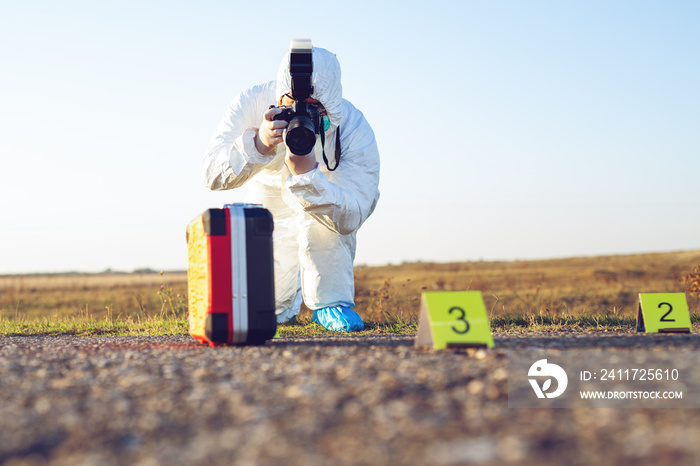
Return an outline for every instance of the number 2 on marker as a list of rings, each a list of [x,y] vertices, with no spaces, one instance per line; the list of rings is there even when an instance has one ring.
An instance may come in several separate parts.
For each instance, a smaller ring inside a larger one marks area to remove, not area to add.
[[[660,309],[665,305],[668,306],[668,312],[667,312],[661,317],[660,321],[663,322],[675,322],[675,319],[667,319],[667,316],[672,312],[673,308],[670,303],[663,302],[658,305],[659,310]]]
[[[456,320],[464,322],[465,329],[461,330],[454,326],[452,326],[452,330],[456,333],[461,334],[465,334],[469,331],[470,327],[469,322],[465,318],[467,313],[461,308],[456,306],[449,309],[449,314],[451,314],[455,311],[461,314]]]

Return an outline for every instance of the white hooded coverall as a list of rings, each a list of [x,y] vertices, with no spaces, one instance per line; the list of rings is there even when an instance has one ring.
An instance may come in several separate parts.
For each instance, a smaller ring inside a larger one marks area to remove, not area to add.
[[[265,112],[272,105],[278,105],[281,96],[291,92],[291,77],[289,71],[289,52],[282,61],[276,81],[256,86],[243,92],[233,100],[212,137],[203,162],[203,181],[211,190],[225,190],[239,187],[246,183],[249,189],[245,202],[261,204],[272,212],[274,223],[273,243],[275,268],[276,312],[281,322],[299,313],[302,296],[305,304],[312,310],[330,306],[354,306],[353,264],[356,248],[356,232],[374,210],[379,197],[379,154],[373,131],[361,112],[342,97],[340,65],[335,55],[324,49],[313,47],[312,98],[316,99],[325,107],[331,126],[325,133],[325,153],[332,169],[335,165],[336,131],[340,131],[341,156],[338,168],[332,172],[328,170],[323,160],[319,136],[314,150],[318,165],[314,170],[294,177],[285,164],[286,146],[280,143],[271,154],[263,155],[256,148],[254,140]]]

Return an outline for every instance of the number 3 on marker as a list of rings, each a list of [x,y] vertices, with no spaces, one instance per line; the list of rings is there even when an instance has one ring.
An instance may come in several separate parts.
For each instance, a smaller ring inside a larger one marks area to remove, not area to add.
[[[659,310],[660,309],[661,309],[663,305],[668,306],[668,312],[667,312],[661,317],[660,321],[663,322],[675,322],[675,319],[668,319],[667,316],[672,312],[673,308],[670,303],[664,302],[663,302],[658,305]]]
[[[464,322],[464,329],[462,330],[452,325],[452,330],[456,333],[461,334],[465,334],[469,331],[470,327],[469,322],[465,318],[467,313],[461,308],[456,306],[449,309],[449,314],[451,314],[455,311],[461,314],[456,320]]]

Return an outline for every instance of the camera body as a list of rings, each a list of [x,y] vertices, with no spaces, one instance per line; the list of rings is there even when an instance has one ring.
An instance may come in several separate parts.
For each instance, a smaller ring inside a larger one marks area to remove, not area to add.
[[[282,112],[274,116],[273,120],[284,120],[288,122],[285,140],[285,143],[293,154],[298,155],[306,155],[312,151],[316,141],[316,135],[319,134],[319,111],[317,105],[303,101],[295,101],[291,107],[282,106]]]
[[[316,135],[320,134],[320,116],[318,104],[306,102],[313,92],[313,88],[311,84],[311,78],[313,70],[311,39],[297,39],[291,41],[290,50],[290,66],[292,97],[294,101],[291,107],[284,106],[278,107],[283,109],[281,113],[275,115],[274,120],[284,120],[288,123],[285,139],[285,143],[292,153],[296,155],[306,155],[310,153],[316,143]]]

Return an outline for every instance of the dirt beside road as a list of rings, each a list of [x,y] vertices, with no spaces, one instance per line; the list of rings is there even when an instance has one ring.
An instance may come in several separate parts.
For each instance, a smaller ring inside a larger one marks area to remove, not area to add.
[[[700,460],[700,409],[508,409],[508,351],[530,348],[700,349],[700,335],[659,335],[527,332],[494,334],[496,348],[485,351],[434,351],[413,347],[413,336],[349,336],[277,339],[259,347],[205,347],[184,336],[152,337],[0,337],[0,464],[113,465],[274,464],[298,465],[331,464],[570,464],[697,464]]]

